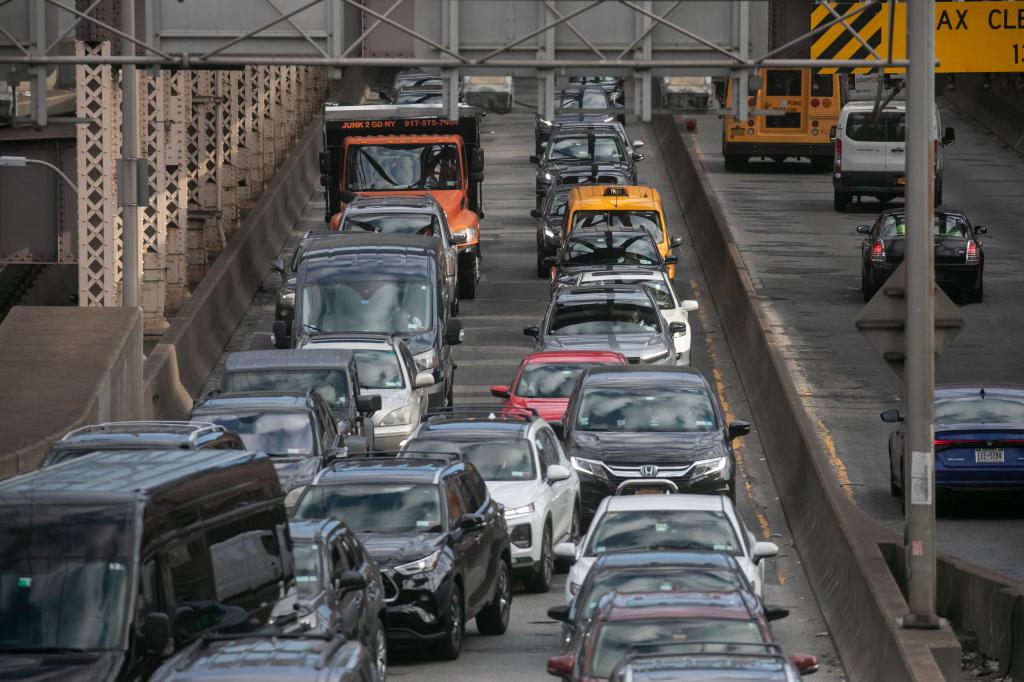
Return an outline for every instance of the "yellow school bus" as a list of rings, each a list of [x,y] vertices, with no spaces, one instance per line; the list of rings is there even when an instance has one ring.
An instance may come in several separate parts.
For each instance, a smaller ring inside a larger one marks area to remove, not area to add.
[[[779,162],[789,158],[809,158],[815,170],[830,170],[833,162],[833,147],[829,137],[830,128],[837,124],[842,104],[842,83],[840,74],[815,74],[808,68],[761,68],[749,78],[752,85],[747,95],[748,120],[737,120],[730,112],[723,116],[723,153],[726,169],[732,171],[743,169],[751,157],[767,157]],[[734,94],[734,80],[730,79],[727,87],[725,109],[731,111]]]

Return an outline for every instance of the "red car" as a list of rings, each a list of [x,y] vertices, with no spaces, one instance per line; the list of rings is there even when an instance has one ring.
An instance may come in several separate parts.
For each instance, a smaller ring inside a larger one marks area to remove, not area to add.
[[[641,649],[648,653],[669,653],[684,642],[692,644],[705,643],[703,650],[724,653],[751,645],[774,644],[764,609],[753,594],[739,591],[726,592],[681,592],[610,594],[601,599],[586,635],[578,639],[575,650],[571,653],[550,658],[546,667],[550,674],[572,682],[603,682],[609,680],[617,666],[632,652]],[[804,674],[817,671],[817,660],[812,656],[791,656],[790,661]]]
[[[604,365],[624,365],[628,362],[623,354],[609,351],[548,351],[534,353],[526,356],[521,363],[511,384],[507,386],[492,386],[490,391],[493,396],[504,399],[506,408],[531,408],[537,411],[540,417],[548,421],[561,421],[567,406],[570,394],[579,371],[589,366]]]

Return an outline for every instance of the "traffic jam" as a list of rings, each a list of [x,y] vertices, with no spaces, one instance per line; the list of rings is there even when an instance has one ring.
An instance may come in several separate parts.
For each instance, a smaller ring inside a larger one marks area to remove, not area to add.
[[[505,384],[491,386],[489,402],[456,401],[456,388],[473,367],[458,367],[457,348],[467,336],[459,311],[477,298],[489,235],[484,210],[485,147],[478,98],[500,112],[504,82],[466,79],[457,116],[441,117],[444,86],[437,75],[405,71],[381,92],[381,104],[326,105],[319,168],[326,198],[323,228],[307,231],[289,255],[271,264],[281,279],[273,309],[272,348],[230,352],[218,388],[196,399],[187,422],[105,422],[73,430],[52,444],[39,470],[2,481],[3,599],[11,616],[0,623],[5,660],[0,675],[21,679],[144,680],[385,680],[393,659],[411,648],[427,659],[455,661],[470,630],[498,639],[509,629],[518,593],[548,594],[548,617],[559,628],[545,672],[564,681],[689,680],[792,682],[819,669],[817,657],[781,648],[771,626],[790,612],[765,600],[766,573],[781,547],[749,528],[735,505],[742,482],[734,449],[752,426],[730,416],[711,379],[690,365],[697,300],[680,298],[675,283],[686,277],[658,190],[642,183],[645,148],[625,127],[623,79],[597,76],[560,78],[552,120],[537,116],[534,132],[536,261],[526,264],[549,284],[550,299],[541,318],[521,331],[534,345]],[[865,230],[865,296],[880,287],[899,248],[903,215],[890,210]],[[855,123],[853,112],[838,134],[854,138],[898,125],[888,120]],[[707,106],[717,99],[711,80],[670,84]],[[941,224],[968,240],[985,229],[950,211]],[[981,299],[980,242],[976,282],[963,279],[967,297]],[[748,150],[736,148],[726,164],[742,167]]]

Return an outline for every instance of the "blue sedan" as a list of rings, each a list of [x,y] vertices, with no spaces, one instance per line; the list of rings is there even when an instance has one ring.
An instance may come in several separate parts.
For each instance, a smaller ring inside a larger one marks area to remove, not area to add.
[[[1024,489],[1024,389],[1008,387],[981,387],[952,386],[937,388],[935,403],[935,491],[957,492],[964,491],[1014,491]],[[905,437],[904,432],[904,418],[898,410],[889,410],[880,414],[883,421],[897,424],[889,439],[890,484],[892,495],[899,497],[903,495]]]

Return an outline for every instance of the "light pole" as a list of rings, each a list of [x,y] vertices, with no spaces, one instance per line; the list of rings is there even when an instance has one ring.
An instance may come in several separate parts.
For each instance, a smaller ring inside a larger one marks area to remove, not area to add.
[[[58,167],[48,162],[40,160],[19,156],[0,156],[0,167],[24,167],[28,165],[35,165],[47,167],[57,174],[68,186],[73,193],[77,196],[77,187],[73,181]]]

